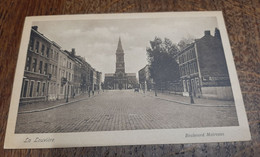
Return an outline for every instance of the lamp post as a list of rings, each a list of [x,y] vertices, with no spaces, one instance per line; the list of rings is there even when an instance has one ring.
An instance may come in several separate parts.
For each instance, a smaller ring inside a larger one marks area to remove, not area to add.
[[[192,93],[192,87],[191,82],[191,78],[190,74],[188,78],[189,80],[189,92],[190,100],[190,104],[194,104],[194,101]]]
[[[69,85],[67,80],[67,89],[66,102],[68,102],[69,90]]]

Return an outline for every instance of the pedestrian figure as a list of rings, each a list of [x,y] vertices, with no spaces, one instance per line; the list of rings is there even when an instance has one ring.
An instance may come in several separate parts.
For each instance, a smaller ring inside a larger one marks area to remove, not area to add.
[[[94,90],[92,90],[92,94],[94,97]]]

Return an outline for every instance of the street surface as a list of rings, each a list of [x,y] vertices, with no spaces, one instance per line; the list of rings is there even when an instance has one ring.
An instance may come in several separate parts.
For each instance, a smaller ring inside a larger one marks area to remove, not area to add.
[[[106,91],[89,98],[86,95],[86,99],[59,107],[44,111],[30,113],[18,114],[16,128],[16,133],[46,133],[75,132],[98,131],[130,130],[148,129],[188,128],[210,127],[233,126],[237,126],[238,124],[236,113],[234,105],[221,107],[217,106],[206,106],[186,105],[157,98],[148,94],[139,93],[132,90],[115,90],[113,91]],[[210,100],[200,99],[205,103]],[[189,99],[187,96],[185,99]]]

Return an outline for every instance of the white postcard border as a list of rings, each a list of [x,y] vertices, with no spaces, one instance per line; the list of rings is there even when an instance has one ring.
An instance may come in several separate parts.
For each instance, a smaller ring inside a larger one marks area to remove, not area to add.
[[[10,106],[4,146],[5,149],[20,148],[49,148],[72,147],[97,146],[131,145],[154,144],[166,144],[189,143],[225,142],[232,141],[247,141],[251,139],[251,137],[241,91],[233,58],[229,41],[223,17],[222,12],[218,11],[211,11],[209,12],[175,12],[153,13],[138,13],[116,14],[101,14],[79,15],[65,15],[47,16],[27,17],[25,21],[24,26],[15,74]],[[28,45],[31,27],[33,21],[45,21],[68,20],[106,19],[117,19],[156,18],[163,18],[166,17],[216,17],[221,35],[231,83],[238,117],[239,126],[225,127],[194,128],[174,129],[163,129],[141,130],[113,131],[86,132],[62,133],[23,134],[15,134],[15,128],[21,88]],[[207,136],[211,132],[217,136]],[[190,137],[187,135],[199,135],[194,137]]]

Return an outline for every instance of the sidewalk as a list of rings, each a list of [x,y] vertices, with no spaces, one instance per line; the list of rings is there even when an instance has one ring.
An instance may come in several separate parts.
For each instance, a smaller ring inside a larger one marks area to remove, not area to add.
[[[235,105],[234,101],[216,100],[203,98],[199,98],[193,97],[194,101],[194,104],[190,104],[190,97],[183,96],[174,94],[172,94],[165,92],[166,93],[157,92],[157,96],[156,97],[154,91],[152,91],[144,93],[141,90],[140,93],[146,96],[155,97],[153,98],[161,99],[167,101],[173,102],[185,105],[201,106],[210,107],[231,107],[235,106]]]
[[[47,110],[58,107],[69,104],[75,102],[80,101],[85,99],[89,99],[99,94],[96,92],[94,96],[91,94],[89,98],[88,93],[84,93],[74,97],[75,98],[69,98],[67,103],[66,100],[67,99],[62,99],[54,101],[47,101],[35,103],[22,105],[19,106],[18,111],[19,114],[26,113],[37,112]],[[101,91],[100,94],[102,93]]]

